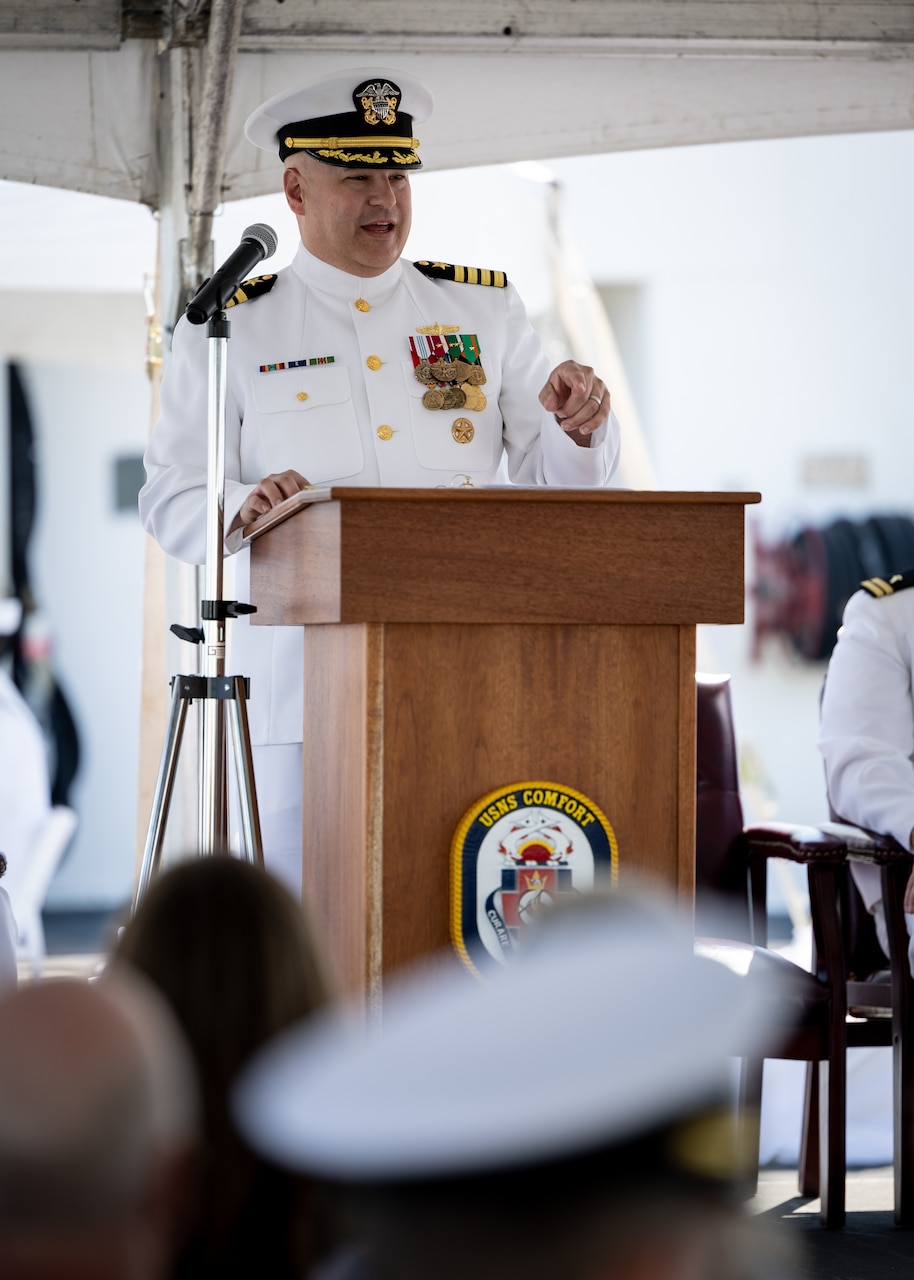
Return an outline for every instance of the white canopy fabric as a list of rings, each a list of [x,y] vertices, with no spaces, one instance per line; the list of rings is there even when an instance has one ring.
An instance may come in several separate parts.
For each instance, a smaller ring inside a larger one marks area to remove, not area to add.
[[[401,0],[372,0],[348,7],[331,0],[245,0],[225,136],[227,149],[222,199],[236,199],[276,189],[276,167],[242,138],[243,120],[258,103],[275,93],[340,66],[378,63],[419,73],[436,94],[436,112],[422,131],[422,162],[433,169],[682,144],[914,127],[914,3],[900,0],[773,5],[751,0],[607,0],[448,3],[428,0],[418,8]],[[150,5],[100,0],[62,7],[47,0],[8,0],[0,17],[0,178],[98,193],[157,206],[166,201],[159,158],[168,124],[159,118],[161,60],[179,53],[196,66],[208,8],[199,1]],[[121,37],[141,28],[135,15],[147,9],[166,25],[165,40]],[[174,35],[178,7],[193,36],[185,47]],[[212,0],[213,11],[241,0]]]

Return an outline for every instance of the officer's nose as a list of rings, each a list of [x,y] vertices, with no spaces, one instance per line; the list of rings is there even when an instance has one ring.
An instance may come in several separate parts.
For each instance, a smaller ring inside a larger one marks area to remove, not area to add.
[[[376,175],[381,180],[372,188],[371,198],[371,202],[376,205],[382,205],[386,207],[390,207],[396,203],[396,197],[393,185],[388,175]]]

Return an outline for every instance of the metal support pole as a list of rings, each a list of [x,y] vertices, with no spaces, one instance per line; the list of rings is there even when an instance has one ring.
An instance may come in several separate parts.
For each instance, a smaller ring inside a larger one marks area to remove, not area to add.
[[[208,325],[209,365],[207,507],[206,555],[202,612],[203,644],[203,674],[209,678],[222,678],[225,674],[225,617],[222,610],[209,606],[222,601],[223,586],[224,468],[224,432],[226,389],[226,357],[230,326],[223,313],[217,313]],[[199,845],[201,853],[228,850],[228,830],[225,762],[225,728],[224,705],[221,699],[206,699],[203,704],[201,723]]]
[[[224,457],[227,344],[231,329],[223,311],[209,321],[208,463],[207,467],[205,597],[201,602],[201,627],[195,628],[171,627],[182,639],[203,644],[203,674],[173,677],[172,704],[155,791],[143,859],[134,902],[135,909],[159,865],[189,701],[199,700],[201,743],[199,777],[198,854],[202,856],[229,852],[226,710],[228,704],[246,858],[258,865],[264,865],[247,714],[248,681],[243,677],[225,675],[226,624],[229,619],[254,611],[253,606],[223,599],[224,493]]]

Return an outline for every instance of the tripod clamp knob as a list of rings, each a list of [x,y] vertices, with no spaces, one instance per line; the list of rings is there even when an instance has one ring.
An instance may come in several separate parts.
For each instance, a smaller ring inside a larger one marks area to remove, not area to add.
[[[207,621],[223,621],[229,618],[235,618],[257,612],[256,606],[235,601],[213,600],[202,600],[201,605],[201,617]],[[193,644],[202,644],[206,638],[202,627],[190,627],[179,624],[171,624],[170,631],[180,639]]]
[[[189,627],[178,624],[171,624],[170,631],[180,639],[190,643],[197,644],[203,643],[205,637],[202,628],[196,627]]]
[[[201,600],[201,617],[207,621],[223,621],[229,618],[237,618],[244,615],[255,613],[257,610],[256,606],[235,601],[218,600]]]

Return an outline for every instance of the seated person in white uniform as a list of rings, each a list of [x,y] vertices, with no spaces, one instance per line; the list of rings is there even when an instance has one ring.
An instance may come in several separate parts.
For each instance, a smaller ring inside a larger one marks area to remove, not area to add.
[[[28,858],[51,807],[50,778],[46,743],[38,721],[6,670],[0,665],[0,851],[6,858],[7,868],[0,886],[0,896],[7,898],[15,917],[18,889],[27,876]],[[18,630],[21,617],[20,600],[9,598],[0,600],[0,656],[7,638]],[[0,933],[9,917],[9,911],[5,909],[0,913]]]
[[[251,115],[244,132],[255,145],[280,154],[285,195],[302,239],[291,267],[244,282],[233,299],[227,363],[224,525],[228,552],[239,549],[243,527],[310,483],[423,487],[494,484],[506,473],[513,483],[590,487],[607,485],[618,463],[619,431],[606,386],[593,370],[568,359],[552,371],[519,297],[501,271],[402,259],[411,221],[410,173],[421,168],[413,126],[429,116],[433,99],[424,84],[404,73],[374,67],[333,73],[306,88],[274,97]],[[242,618],[228,627],[232,669],[251,678],[249,715],[266,864],[293,887],[300,882],[302,683],[301,628],[252,627]],[[175,329],[172,360],[163,380],[161,414],[145,454],[147,480],[138,501],[144,526],[169,554],[191,563],[204,563],[206,550],[208,356],[206,331],[182,319]],[[247,600],[247,549],[239,555],[235,582],[238,599]]]
[[[843,820],[895,838],[905,848],[914,849],[914,691],[911,686],[914,661],[914,571],[909,570],[886,579],[870,579],[849,599],[827,673],[822,701],[819,746],[825,762],[828,790],[832,807]],[[874,921],[882,949],[888,951],[879,867],[854,862],[850,870]],[[914,931],[914,871],[906,889],[904,904],[909,935]],[[914,972],[914,942],[908,951]]]

